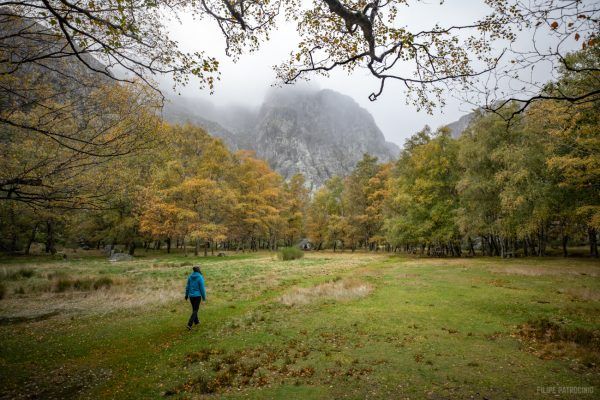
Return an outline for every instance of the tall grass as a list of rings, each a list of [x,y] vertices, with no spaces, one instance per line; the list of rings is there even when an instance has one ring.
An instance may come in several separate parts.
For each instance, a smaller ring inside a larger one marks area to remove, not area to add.
[[[35,270],[30,268],[22,268],[15,270],[9,270],[4,267],[0,273],[0,279],[5,280],[10,280],[27,279],[33,277],[35,274]]]
[[[95,280],[88,278],[82,278],[73,280],[69,278],[62,278],[57,280],[54,288],[54,292],[61,293],[71,289],[79,291],[88,291],[92,289],[97,290],[104,288],[110,288],[113,283],[113,279],[106,277],[101,277]]]

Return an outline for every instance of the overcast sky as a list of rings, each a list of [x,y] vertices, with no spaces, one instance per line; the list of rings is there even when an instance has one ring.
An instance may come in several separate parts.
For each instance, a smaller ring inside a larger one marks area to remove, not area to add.
[[[213,22],[208,20],[198,21],[186,16],[180,16],[182,22],[173,22],[169,25],[175,40],[179,42],[184,51],[204,51],[220,60],[221,80],[217,83],[214,94],[199,90],[193,82],[186,87],[179,90],[184,97],[198,97],[212,101],[216,105],[235,103],[253,107],[259,107],[266,92],[275,81],[275,75],[272,66],[286,60],[297,42],[298,38],[294,24],[281,24],[269,42],[264,43],[257,53],[243,55],[236,63],[224,55],[224,40],[217,27]],[[369,101],[368,95],[378,87],[378,81],[365,71],[359,69],[351,76],[341,70],[332,72],[330,78],[314,77],[310,83],[316,87],[332,89],[352,97],[372,114],[387,140],[402,146],[405,139],[427,124],[435,128],[454,121],[472,109],[472,105],[465,104],[449,96],[446,107],[436,111],[434,115],[430,115],[423,111],[417,112],[416,108],[405,103],[405,96],[400,84],[387,84],[384,94],[375,102]],[[438,0],[430,0],[403,8],[403,20],[409,29],[431,28],[437,23],[446,26],[471,22],[489,13],[490,9],[480,0],[448,0],[441,7]],[[170,91],[170,85],[165,85],[165,90]]]

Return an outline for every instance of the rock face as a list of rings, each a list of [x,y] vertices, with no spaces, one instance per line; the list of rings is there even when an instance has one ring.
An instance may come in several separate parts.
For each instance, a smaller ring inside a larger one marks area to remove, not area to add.
[[[326,180],[336,175],[347,175],[365,153],[378,157],[381,162],[387,162],[396,158],[400,149],[394,144],[387,142],[369,112],[358,105],[352,98],[330,90],[275,90],[268,94],[259,110],[253,114],[247,111],[242,112],[239,107],[218,113],[206,105],[202,106],[200,102],[196,108],[190,105],[180,106],[178,99],[164,112],[168,120],[179,123],[187,121],[202,126],[212,135],[222,138],[232,150],[243,149],[254,150],[259,157],[264,159],[286,179],[297,173],[303,173],[312,189],[323,185]],[[216,122],[207,119],[207,115],[213,118]]]
[[[129,261],[133,260],[133,256],[130,255],[126,253],[112,253],[109,259],[110,262],[116,262]]]
[[[376,125],[372,116],[351,98],[330,90],[315,91],[274,91],[268,96],[260,109],[255,130],[255,149],[258,155],[268,161],[271,166],[286,178],[298,173],[303,173],[314,186],[321,186],[328,179],[335,175],[347,175],[365,153],[376,156],[383,162],[390,161],[396,157],[399,151],[397,146],[386,142],[382,133]]]
[[[194,101],[184,98],[179,98],[174,101],[166,103],[163,110],[163,117],[168,121],[175,124],[184,124],[189,123],[203,128],[213,136],[222,139],[231,151],[239,150],[238,143],[238,138],[236,134],[213,120],[207,118],[206,116],[213,116],[215,108],[211,103],[202,101]]]
[[[456,139],[460,137],[460,136],[467,128],[477,113],[473,112],[463,116],[457,120],[447,125],[451,132],[452,137]]]

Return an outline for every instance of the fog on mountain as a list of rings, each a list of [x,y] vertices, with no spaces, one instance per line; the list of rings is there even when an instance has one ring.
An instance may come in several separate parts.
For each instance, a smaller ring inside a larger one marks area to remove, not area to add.
[[[175,123],[193,123],[203,127],[211,134],[224,140],[232,150],[245,149],[254,150],[259,157],[264,159],[287,180],[299,172],[305,176],[309,187],[318,188],[335,175],[348,175],[365,153],[375,156],[383,163],[391,161],[399,154],[399,147],[386,141],[371,115],[351,98],[330,90],[319,90],[286,88],[270,90],[259,108],[254,110],[239,106],[218,108],[206,101],[174,98],[166,105],[164,113],[166,119]]]

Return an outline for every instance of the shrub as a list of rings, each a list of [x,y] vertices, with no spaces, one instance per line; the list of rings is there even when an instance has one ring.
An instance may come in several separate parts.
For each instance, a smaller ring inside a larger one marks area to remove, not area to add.
[[[0,283],[0,300],[4,298],[6,293],[6,288],[4,284]]]
[[[113,282],[111,278],[107,277],[103,277],[96,279],[93,284],[93,289],[98,290],[102,288],[109,288],[112,286]]]
[[[283,261],[299,259],[303,257],[305,253],[301,250],[295,247],[284,247],[279,250],[278,254],[278,258]]]
[[[23,286],[21,286],[13,292],[16,294],[20,294],[21,295],[25,294],[25,290],[24,290]]]
[[[73,288],[76,290],[85,291],[90,289],[92,285],[92,280],[90,279],[78,279],[73,282]]]
[[[18,273],[19,275],[24,278],[30,278],[34,276],[35,272],[35,270],[31,269],[22,269],[18,271]]]

